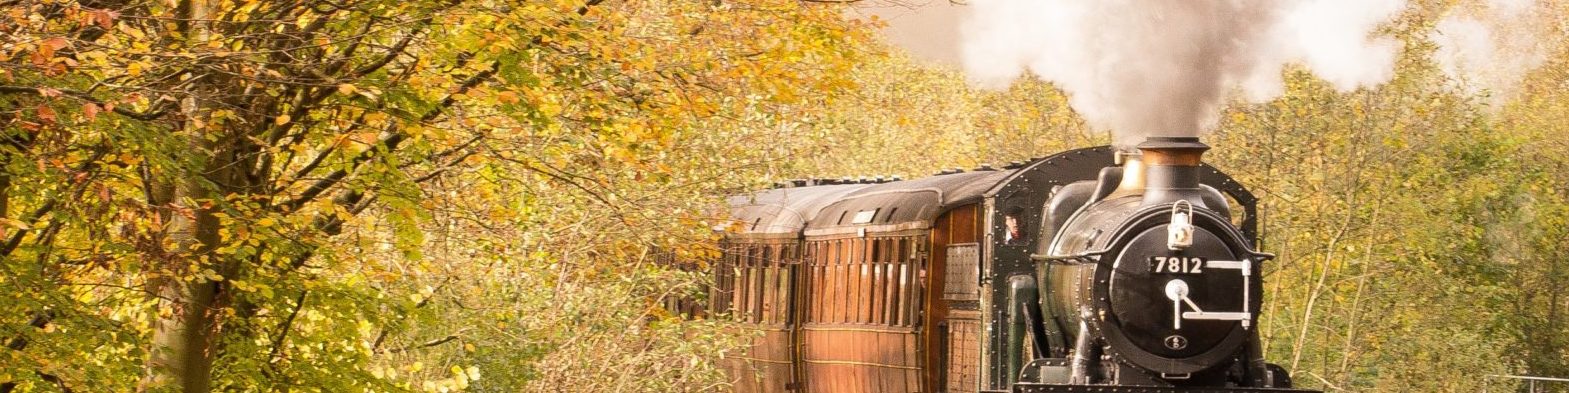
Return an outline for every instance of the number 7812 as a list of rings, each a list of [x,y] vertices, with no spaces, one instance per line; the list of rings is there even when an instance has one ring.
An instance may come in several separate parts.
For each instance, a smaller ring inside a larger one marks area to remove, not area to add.
[[[1175,257],[1155,256],[1150,258],[1151,272],[1156,273],[1185,274],[1201,274],[1204,265],[1206,261],[1201,257]]]

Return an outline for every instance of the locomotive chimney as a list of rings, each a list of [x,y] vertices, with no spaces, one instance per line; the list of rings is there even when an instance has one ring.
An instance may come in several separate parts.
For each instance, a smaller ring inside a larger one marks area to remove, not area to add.
[[[1202,155],[1210,146],[1201,143],[1197,137],[1151,137],[1136,147],[1142,151],[1142,160],[1145,171],[1145,186],[1143,204],[1148,205],[1174,202],[1178,200],[1187,200],[1195,206],[1207,206],[1203,201],[1199,178]]]

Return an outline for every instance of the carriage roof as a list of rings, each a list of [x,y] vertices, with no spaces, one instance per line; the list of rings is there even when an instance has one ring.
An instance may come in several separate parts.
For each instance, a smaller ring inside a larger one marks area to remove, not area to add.
[[[870,186],[870,184],[843,184],[800,187],[776,188],[754,193],[730,197],[731,218],[742,227],[737,234],[758,236],[779,235],[798,236],[805,227],[807,222],[815,217],[822,208],[841,199],[845,195]]]
[[[1013,170],[985,170],[965,173],[955,173],[874,185],[857,190],[824,207],[817,218],[808,223],[805,235],[816,236],[858,232],[862,229],[871,232],[886,232],[929,228],[938,215],[954,207],[979,201],[984,192],[1015,171]]]

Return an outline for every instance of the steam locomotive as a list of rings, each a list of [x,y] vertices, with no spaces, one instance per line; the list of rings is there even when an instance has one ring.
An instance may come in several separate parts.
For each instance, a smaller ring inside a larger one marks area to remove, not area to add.
[[[730,200],[734,227],[723,241],[707,312],[729,317],[755,337],[744,353],[725,357],[736,392],[1294,392],[1288,372],[1263,360],[1257,328],[1262,292],[1260,265],[1272,255],[1258,251],[1256,199],[1240,183],[1200,160],[1207,147],[1196,138],[1153,137],[1128,152],[1104,146],[1074,150],[1000,168],[982,167],[972,171],[949,170],[923,179],[801,180]]]

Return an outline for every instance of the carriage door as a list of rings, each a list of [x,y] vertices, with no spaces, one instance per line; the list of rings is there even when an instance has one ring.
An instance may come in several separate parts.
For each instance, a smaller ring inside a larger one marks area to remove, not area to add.
[[[795,302],[799,256],[799,242],[792,238],[763,238],[727,242],[723,261],[717,271],[714,299],[716,312],[729,312],[737,328],[752,338],[744,353],[725,359],[722,365],[734,383],[733,391],[740,393],[783,393],[798,382],[794,350],[798,334]]]
[[[929,364],[942,366],[932,368],[932,383],[948,393],[969,393],[978,391],[980,370],[980,338],[982,333],[981,314],[979,308],[979,265],[981,249],[979,244],[977,205],[971,204],[952,209],[937,220],[932,235],[933,283],[931,315],[934,329],[933,339],[928,342],[928,348],[932,348]]]

